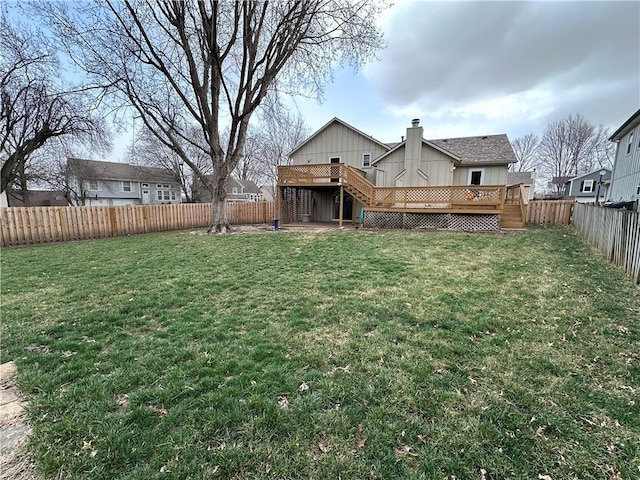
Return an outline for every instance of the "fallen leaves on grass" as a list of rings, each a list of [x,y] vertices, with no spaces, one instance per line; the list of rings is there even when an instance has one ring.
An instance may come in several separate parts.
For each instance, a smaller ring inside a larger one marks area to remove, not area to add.
[[[413,452],[413,448],[407,445],[403,445],[397,449],[396,448],[395,453],[398,458],[402,458],[406,456],[417,456],[417,454]]]
[[[302,394],[309,390],[309,386],[303,381],[298,388],[298,392],[301,394]]]
[[[155,413],[159,415],[165,415],[167,414],[167,410],[164,407],[152,405],[149,405],[149,408]]]
[[[319,442],[318,447],[322,453],[327,453],[331,451],[331,447],[329,444],[325,443],[320,443]]]
[[[279,396],[278,399],[278,406],[282,409],[288,409],[289,405],[288,400],[286,396]]]
[[[367,438],[360,438],[362,439],[357,439],[355,442],[355,448],[359,449],[364,447],[366,443]]]

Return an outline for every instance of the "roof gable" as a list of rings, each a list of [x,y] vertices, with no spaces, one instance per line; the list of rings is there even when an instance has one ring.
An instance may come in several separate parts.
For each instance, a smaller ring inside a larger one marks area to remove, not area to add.
[[[454,160],[461,161],[459,157],[452,153],[425,139],[422,139],[422,146],[426,145],[431,147],[438,151],[454,159]],[[398,143],[390,150],[384,153],[374,160],[371,165],[373,165],[379,162],[385,158],[406,145],[406,140]]]
[[[591,176],[598,176],[599,178],[599,172],[601,171],[605,171],[604,177],[610,176],[612,172],[612,170],[608,168],[604,167],[599,169],[574,177],[568,179],[567,182],[569,181],[573,181],[577,180]]]
[[[369,135],[368,135],[336,117],[333,118],[323,126],[300,144],[293,149],[288,155],[290,157],[307,144],[312,140],[318,136],[328,128],[335,123],[337,123],[349,129],[363,137],[374,142],[379,145],[386,150],[389,150],[389,146],[382,142]]]

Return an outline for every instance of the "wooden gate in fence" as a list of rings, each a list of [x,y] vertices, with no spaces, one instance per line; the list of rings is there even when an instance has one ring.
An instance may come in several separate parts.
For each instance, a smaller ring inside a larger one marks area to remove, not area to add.
[[[564,225],[570,225],[572,210],[576,200],[571,196],[570,198],[561,200],[533,200],[528,203],[526,223],[550,223]]]
[[[0,246],[26,245],[101,238],[202,227],[208,226],[211,218],[211,204],[177,204],[175,205],[138,205],[103,207],[20,207],[0,208]],[[275,213],[275,202],[238,202],[227,204],[227,214],[229,222],[233,224],[267,223],[272,221]]]

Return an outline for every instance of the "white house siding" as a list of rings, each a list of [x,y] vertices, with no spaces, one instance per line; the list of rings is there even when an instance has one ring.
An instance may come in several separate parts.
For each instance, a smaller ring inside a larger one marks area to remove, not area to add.
[[[508,171],[508,165],[464,165],[457,167],[453,174],[453,185],[460,186],[469,185],[469,170],[484,170],[482,185],[505,185]]]
[[[303,146],[292,155],[293,165],[314,164],[325,164],[330,163],[330,157],[340,157],[342,163],[358,168],[362,168],[362,157],[364,153],[370,153],[372,161],[386,151],[384,147],[372,140],[339,123],[335,122],[318,135]],[[375,181],[373,168],[364,169],[367,173],[367,179],[373,182]]]
[[[615,164],[613,172],[612,180],[608,195],[607,200],[613,202],[626,202],[635,200],[640,198],[638,191],[640,188],[640,126],[636,126],[621,138],[617,146]],[[633,131],[632,143],[630,152],[627,155],[627,150],[629,143],[629,139]]]
[[[429,180],[423,185],[428,186],[447,186],[452,185],[453,179],[453,159],[449,156],[439,151],[428,145],[423,144],[420,168],[427,176]],[[417,174],[416,181],[422,180]]]
[[[404,147],[400,147],[375,165],[375,168],[381,172],[377,175],[377,179],[374,179],[374,183],[378,186],[387,187],[392,187],[399,186],[397,183],[396,178],[404,169],[404,164],[405,156]]]

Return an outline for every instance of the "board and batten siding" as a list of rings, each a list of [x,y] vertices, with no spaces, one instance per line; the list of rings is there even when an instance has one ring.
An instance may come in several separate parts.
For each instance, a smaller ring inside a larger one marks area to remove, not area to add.
[[[325,164],[330,163],[330,157],[340,157],[342,163],[367,171],[367,179],[372,182],[375,180],[372,168],[362,168],[362,157],[364,153],[370,153],[372,161],[386,151],[384,147],[372,140],[335,121],[322,132],[294,153],[291,157],[294,165],[315,164]]]
[[[420,163],[418,168],[429,178],[426,181],[417,171],[417,169],[407,169],[401,179],[396,180],[396,178],[405,168],[405,146],[400,147],[376,164],[375,167],[378,171],[376,182],[377,186],[391,187],[408,186],[448,186],[452,184],[452,176],[453,162],[452,158],[428,145],[422,143]]]
[[[474,170],[484,170],[482,184],[485,185],[505,185],[507,180],[508,165],[462,165],[457,167],[453,174],[453,185],[458,186],[469,185],[469,171]]]
[[[636,126],[621,138],[617,146],[615,164],[607,200],[613,202],[626,202],[640,199],[640,126]],[[631,144],[629,153],[626,152],[629,147],[630,138]]]

